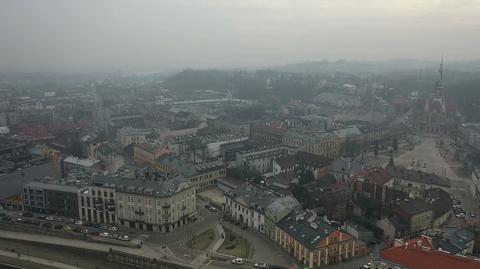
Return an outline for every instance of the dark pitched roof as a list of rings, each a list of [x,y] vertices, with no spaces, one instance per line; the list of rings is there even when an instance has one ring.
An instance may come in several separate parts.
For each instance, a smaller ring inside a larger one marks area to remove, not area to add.
[[[316,216],[309,212],[301,210],[297,210],[290,213],[277,224],[277,226],[288,234],[293,237],[304,246],[312,250],[316,248],[328,235],[335,231],[335,228],[329,225],[320,218]]]
[[[395,177],[406,180],[423,183],[425,184],[436,185],[446,187],[451,187],[451,184],[449,179],[445,177],[442,177],[438,175],[421,171],[415,170],[410,170],[403,167],[397,167],[395,171]]]
[[[448,193],[443,190],[439,188],[435,188],[433,189],[429,189],[424,192],[424,198],[427,203],[431,205],[434,213],[434,218],[436,218],[442,216],[451,210],[452,204],[452,202],[449,193]]]
[[[354,179],[358,180],[362,180],[366,182],[369,182],[382,186],[392,178],[388,170],[381,167],[374,167],[369,169],[361,171],[361,172],[355,175],[354,174]]]
[[[396,203],[398,208],[399,208],[406,213],[410,215],[415,215],[432,209],[432,207],[424,201],[421,199],[417,198],[415,199],[409,199],[398,201]]]
[[[289,168],[294,167],[297,163],[294,157],[290,156],[284,156],[286,157],[281,157],[277,159],[273,160],[283,169],[285,169]]]

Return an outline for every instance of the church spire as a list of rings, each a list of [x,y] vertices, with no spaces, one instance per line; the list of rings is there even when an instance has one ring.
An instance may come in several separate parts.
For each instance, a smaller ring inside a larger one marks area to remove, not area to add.
[[[439,70],[440,77],[440,81],[443,81],[443,63],[444,57],[442,56],[440,65]]]

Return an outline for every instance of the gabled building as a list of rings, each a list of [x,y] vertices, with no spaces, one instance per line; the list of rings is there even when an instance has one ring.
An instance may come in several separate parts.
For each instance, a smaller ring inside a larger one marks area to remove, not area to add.
[[[178,174],[187,178],[195,186],[197,191],[201,191],[217,185],[217,180],[226,176],[226,166],[224,162],[218,161],[209,162],[198,164],[194,164],[177,156],[173,156],[172,154],[167,154],[159,158],[155,163],[155,170],[169,174]]]
[[[438,188],[442,189],[448,193],[451,187],[451,183],[449,179],[438,175],[421,171],[415,170],[409,170],[405,168],[401,167],[396,167],[392,177],[389,181],[384,184],[389,187],[401,191],[405,192],[415,197],[422,197],[426,189]]]
[[[433,211],[431,206],[421,199],[417,198],[415,199],[407,199],[395,202],[392,209],[395,214],[409,227],[409,235],[415,235],[419,233],[424,230],[432,228],[433,218]]]
[[[243,186],[239,187],[232,191],[225,193],[225,210],[229,216],[238,221],[245,226],[250,227],[263,233],[265,233],[265,222],[266,224],[265,212],[266,208],[279,198],[277,195],[270,191],[247,183]]]
[[[264,212],[265,218],[265,232],[266,236],[273,240],[274,240],[275,236],[275,228],[278,222],[281,220],[291,212],[297,210],[301,209],[301,205],[294,197],[290,196],[285,196],[275,200],[268,206],[266,208]]]
[[[353,236],[328,224],[323,220],[312,213],[300,210],[297,210],[290,213],[277,224],[274,240],[284,249],[302,264],[311,268],[318,268],[327,265],[341,262],[349,259],[357,255],[361,250],[357,248],[358,243]]]

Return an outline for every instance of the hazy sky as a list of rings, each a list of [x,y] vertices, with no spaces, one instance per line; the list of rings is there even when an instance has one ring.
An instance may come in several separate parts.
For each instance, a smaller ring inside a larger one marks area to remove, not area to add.
[[[267,0],[154,0],[150,1],[134,0],[129,1],[115,0],[30,0],[0,0],[0,70],[59,71],[158,71],[175,68],[192,67],[226,67],[261,66],[327,59],[379,60],[395,58],[415,58],[437,61],[443,53],[448,61],[480,59],[480,0]]]

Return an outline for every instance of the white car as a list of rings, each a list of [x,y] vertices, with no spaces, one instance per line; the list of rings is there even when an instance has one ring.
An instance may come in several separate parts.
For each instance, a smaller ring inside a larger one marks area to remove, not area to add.
[[[129,241],[129,237],[126,235],[121,235],[123,236],[119,236],[118,239],[122,241]]]
[[[101,233],[98,235],[101,237],[103,237],[107,238],[111,235],[109,233],[105,232]]]
[[[78,225],[84,225],[85,224],[84,221],[80,220],[75,221],[75,224]]]
[[[115,226],[111,226],[113,227],[108,228],[108,230],[113,231],[118,231],[118,228]]]
[[[235,258],[230,262],[233,264],[237,264],[241,265],[245,263],[245,260],[242,258],[237,258],[239,257]]]
[[[262,262],[258,262],[254,264],[254,268],[262,269],[265,268],[269,268],[269,264]]]
[[[50,221],[54,221],[54,217],[50,216],[48,216],[44,218],[46,219],[44,220]]]

